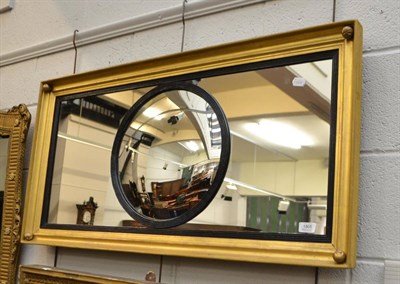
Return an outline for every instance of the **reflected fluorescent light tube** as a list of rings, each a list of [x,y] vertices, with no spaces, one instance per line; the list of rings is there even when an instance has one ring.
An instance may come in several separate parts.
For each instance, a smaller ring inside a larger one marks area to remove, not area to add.
[[[160,160],[166,162],[174,164],[180,166],[182,168],[188,167],[189,165],[184,164],[167,159],[157,156],[144,153],[137,150],[131,147],[128,147],[129,150],[135,153],[149,157]]]
[[[163,113],[158,109],[154,107],[148,107],[143,113],[144,116],[155,119],[156,120],[161,120],[163,117],[164,116],[159,114]]]
[[[317,210],[320,209],[325,210],[327,209],[327,205],[325,204],[307,204],[308,209],[311,210],[315,210],[313,209]]]
[[[224,180],[226,182],[231,183],[229,184],[234,184],[238,186],[246,188],[257,192],[262,193],[266,195],[270,195],[273,196],[286,200],[297,203],[299,203],[300,202],[292,198],[289,198],[285,196],[272,192],[267,190],[258,188],[242,182],[229,178],[225,177]]]
[[[299,149],[303,146],[310,146],[314,144],[314,141],[308,135],[289,124],[275,121],[271,120],[267,120],[263,119],[258,123],[249,123],[245,124],[245,128],[249,131],[263,139],[271,143],[290,148],[295,149]]]
[[[226,184],[226,188],[230,190],[235,190],[236,192],[237,188],[236,185],[232,184],[228,184],[227,186]]]
[[[189,141],[185,142],[177,142],[186,149],[192,152],[197,152],[200,148],[196,142],[192,141]]]
[[[76,136],[72,136],[68,134],[62,132],[58,132],[57,136],[64,139],[82,144],[94,147],[105,150],[110,151],[111,151],[111,148],[110,148],[105,145],[101,145],[97,143],[91,142],[93,141],[86,140]]]
[[[188,141],[187,143],[186,141],[186,145],[191,151],[195,152],[199,150],[199,147],[196,142],[192,141]]]

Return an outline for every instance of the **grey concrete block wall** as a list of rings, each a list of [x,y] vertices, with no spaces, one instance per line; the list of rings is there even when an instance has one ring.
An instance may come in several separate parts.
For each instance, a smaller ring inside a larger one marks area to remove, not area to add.
[[[92,250],[83,251],[78,249],[71,249],[59,248],[58,253],[57,266],[66,269],[81,271],[85,271],[89,273],[119,277],[123,277],[131,279],[144,280],[145,276],[148,271],[152,271],[159,277],[161,267],[160,265],[161,257],[157,255],[147,255],[130,253],[98,251]]]
[[[72,2],[66,1],[44,1],[40,4],[34,1],[22,1],[16,0],[14,9],[7,13],[1,14],[1,21],[2,29],[11,31],[18,30],[18,37],[12,32],[3,33],[0,45],[1,53],[6,53],[40,43],[44,43],[50,39],[54,40],[66,35],[70,35],[72,40],[73,31],[77,29],[81,31],[116,22],[139,15],[145,15],[152,12],[181,4],[182,0],[131,1],[76,1]]]
[[[184,50],[190,50],[203,47],[246,39],[259,36],[278,33],[331,22],[332,17],[333,5],[331,0],[311,0],[303,1],[300,6],[297,1],[291,0],[284,0],[282,1],[268,1],[241,9],[230,10],[215,15],[213,14],[192,20],[188,20],[186,24],[186,37]]]
[[[224,283],[313,283],[318,272],[318,283],[383,283],[384,263],[385,259],[400,261],[400,213],[398,204],[400,200],[400,68],[400,1],[394,0],[379,1],[375,0],[336,0],[335,20],[359,19],[364,27],[364,37],[361,163],[359,204],[358,261],[355,269],[349,270],[320,269],[262,264],[250,264],[168,257],[164,257],[162,269],[165,281],[179,283],[211,283],[214,276]],[[136,1],[123,5],[118,1],[113,5],[97,1],[85,1],[69,6],[65,3],[41,2],[42,8],[27,2],[17,0],[13,11],[0,15],[0,54],[68,35],[72,35],[74,29],[87,29],[181,4],[181,0],[155,1]],[[333,14],[333,0],[316,1],[274,0],[187,20],[186,25],[184,50],[192,49],[331,22]],[[148,58],[179,52],[181,47],[182,23],[174,23],[84,46],[78,50],[77,72],[82,72]],[[74,53],[71,49],[6,66],[0,68],[0,109],[5,109],[23,102],[29,105],[33,118],[28,140],[25,168],[29,170],[28,162],[35,121],[37,101],[40,81],[72,74]],[[88,271],[99,272],[89,262],[104,259],[98,266],[102,270],[109,269],[112,273],[140,278],[146,269],[158,271],[161,257],[70,249],[60,249],[58,253],[58,264],[66,268],[84,268]],[[54,265],[55,252],[53,248],[24,246],[20,263],[27,264],[37,263]]]
[[[383,1],[371,0],[367,1],[359,0],[336,0],[336,21],[348,19],[356,19],[360,20],[364,28],[364,51],[380,50],[395,47],[399,47],[400,38],[399,29],[399,21],[400,5],[398,0],[387,0]]]
[[[400,153],[381,154],[363,154],[361,157],[361,164],[360,191],[359,195],[361,202],[359,208],[358,250],[357,255],[361,257],[388,259],[399,259],[400,251],[400,242],[399,238],[400,234],[399,218],[400,214],[400,195],[399,191],[400,177]]]
[[[384,259],[400,260],[400,224],[399,220],[400,214],[399,206],[400,202],[400,61],[400,29],[400,2],[395,0],[389,1],[350,1],[338,0],[337,5],[336,16],[337,20],[353,18],[359,19],[364,27],[363,85],[360,177],[358,238],[357,265],[347,277],[347,283],[384,283]]]
[[[163,266],[162,281],[166,283],[174,283],[179,284],[194,283],[198,284],[215,283],[221,284],[242,283],[262,284],[267,283],[275,284],[282,283],[314,284],[315,268],[309,267],[302,267],[278,265],[263,264],[240,262],[231,262],[216,260],[196,259],[173,257],[164,257]],[[286,273],[281,272],[286,271]]]
[[[40,85],[41,81],[64,76],[71,75],[73,70],[74,53],[71,51],[67,51],[24,61],[19,63],[1,67],[0,72],[0,86],[1,90],[0,105],[0,109],[8,108],[14,105],[17,105],[22,102],[29,106],[37,105]],[[62,61],[62,65],[58,63]]]
[[[399,72],[400,68],[400,50],[390,52],[386,52],[382,54],[377,53],[367,53],[363,60],[363,86],[362,109],[362,128],[361,151],[366,152],[381,151],[379,152],[396,151],[400,151],[400,102],[398,95],[400,88]]]

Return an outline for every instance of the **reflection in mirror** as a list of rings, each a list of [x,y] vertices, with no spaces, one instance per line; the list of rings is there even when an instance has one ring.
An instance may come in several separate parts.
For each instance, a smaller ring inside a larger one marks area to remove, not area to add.
[[[87,213],[78,214],[78,205],[86,205],[92,196],[98,207],[92,217],[94,218],[92,224],[96,225],[113,226],[119,225],[118,220],[129,218],[119,205],[112,188],[109,168],[111,148],[120,120],[137,95],[138,91],[133,92],[121,92],[84,98],[63,100],[60,104],[58,131],[49,207],[48,218],[48,223],[65,224],[71,224],[92,223],[77,219],[79,215],[86,219]],[[114,104],[117,99],[120,105]],[[127,100],[122,98],[128,98],[133,100]]]
[[[326,230],[330,133],[330,106],[332,83],[332,59],[253,71],[208,78],[201,81],[200,86],[212,93],[222,106],[227,116],[231,132],[232,146],[232,154],[227,176],[218,196],[207,210],[196,219],[203,222],[213,222],[217,219],[224,225],[238,226],[269,233],[307,233],[324,235]]]
[[[229,133],[226,124],[220,125],[221,119],[225,123],[222,111],[216,112],[217,105],[212,101],[212,97],[203,90],[195,85],[188,83],[180,83],[175,87],[163,86],[154,89],[145,96],[142,101],[135,104],[122,123],[114,145],[118,151],[113,154],[118,154],[118,170],[115,174],[120,176],[117,180],[113,180],[115,189],[121,203],[131,216],[142,224],[158,228],[165,228],[182,224],[189,220],[202,211],[213,198],[221,183],[228,164],[220,166],[220,162],[226,162],[229,155],[226,139]],[[221,155],[226,155],[225,160],[221,160]],[[166,220],[156,224],[157,220]],[[214,106],[210,106],[210,99]],[[221,138],[225,133],[225,139]],[[128,204],[124,203],[128,198]]]
[[[270,233],[330,235],[333,181],[328,181],[333,172],[334,138],[336,112],[335,107],[337,78],[335,52],[328,52],[312,60],[288,60],[289,64],[272,67],[247,67],[230,71],[214,71],[201,76],[198,86],[214,96],[224,111],[229,123],[232,147],[229,167],[223,183],[216,196],[204,211],[188,223],[173,230],[174,234],[195,234],[200,229],[204,235],[209,231],[240,232],[251,238],[268,238]],[[221,137],[212,115],[204,102],[199,101],[200,108],[187,107],[187,100],[192,98],[191,93],[167,92],[148,102],[132,121],[119,150],[119,173],[126,197],[136,210],[150,219],[164,220],[178,216],[199,202],[211,181],[218,165],[218,142]],[[108,226],[143,227],[124,210],[115,195],[110,176],[110,163],[113,140],[121,120],[128,109],[153,87],[146,87],[111,93],[100,92],[95,96],[64,98],[59,102],[58,134],[47,222],[55,224],[77,224],[78,213],[77,204],[85,204],[92,196],[97,206],[93,225]],[[198,73],[191,79],[200,79]]]
[[[0,136],[0,188],[0,225],[2,221],[3,209],[4,196],[6,177],[6,170],[8,158],[8,148],[9,138]],[[0,248],[0,255],[1,253],[1,246]]]

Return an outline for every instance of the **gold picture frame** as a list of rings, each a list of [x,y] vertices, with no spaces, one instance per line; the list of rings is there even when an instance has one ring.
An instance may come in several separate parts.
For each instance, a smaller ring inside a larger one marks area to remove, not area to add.
[[[68,283],[69,284],[139,284],[150,283],[152,282],[145,281],[133,280],[116,277],[96,275],[88,273],[84,273],[75,271],[51,267],[35,265],[29,265],[25,266],[20,266],[20,282],[23,283],[50,284]]]
[[[41,84],[38,112],[30,170],[23,228],[23,243],[156,254],[243,261],[340,268],[354,267],[356,259],[357,218],[360,128],[362,40],[362,27],[358,21],[350,20],[274,35],[187,52],[57,79],[46,81]],[[240,65],[323,52],[333,50],[338,52],[337,99],[337,113],[334,163],[335,167],[333,177],[334,182],[331,238],[329,242],[291,241],[276,239],[270,240],[231,238],[221,237],[132,233],[123,230],[119,231],[74,230],[45,227],[41,226],[45,192],[46,174],[49,157],[56,100],[60,97],[130,84],[156,80],[198,72],[234,67]]]
[[[0,112],[0,137],[4,137],[8,138],[8,154],[6,168],[3,207],[1,226],[1,237],[0,268],[0,283],[14,283],[16,274],[19,254],[20,243],[21,215],[21,198],[23,179],[23,166],[26,138],[30,123],[31,116],[26,106],[21,104],[12,108],[7,112]]]

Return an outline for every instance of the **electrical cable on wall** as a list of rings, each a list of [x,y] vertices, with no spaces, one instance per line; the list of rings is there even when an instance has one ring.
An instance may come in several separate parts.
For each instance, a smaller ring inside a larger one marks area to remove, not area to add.
[[[182,33],[181,48],[181,52],[183,52],[185,39],[185,28],[186,30],[185,23],[185,12],[187,0],[183,0],[182,9]]]
[[[333,0],[333,7],[332,18],[332,22],[335,22],[336,18],[336,0]]]
[[[75,31],[74,29],[73,40],[73,44],[75,52],[74,56],[74,60],[73,73],[74,74],[76,73],[77,57],[77,51],[76,38],[76,34],[80,31],[76,29]]]
[[[187,0],[183,0],[182,7],[182,32],[181,47],[180,51],[183,52],[185,39],[185,28],[186,30],[185,23],[185,11]],[[162,273],[163,257],[164,256],[160,255],[160,262],[159,273],[159,277],[158,281],[160,284],[162,277]]]
[[[76,72],[77,56],[76,35],[76,34],[80,31],[76,29],[75,31],[74,29],[73,39],[72,44],[73,42],[74,50],[74,59],[73,70],[73,74],[77,73]],[[55,247],[54,267],[57,267],[58,261],[58,247]]]
[[[73,74],[77,73],[76,72],[77,58],[77,53],[78,53],[77,49],[76,40],[76,36],[79,31],[77,28],[75,31],[74,29],[73,39],[74,53],[74,57]],[[77,136],[79,137],[80,129],[83,107],[83,100],[81,97],[80,102],[80,109],[79,120]]]
[[[162,273],[163,258],[163,255],[160,255],[160,262],[159,277],[158,282],[161,283]]]

